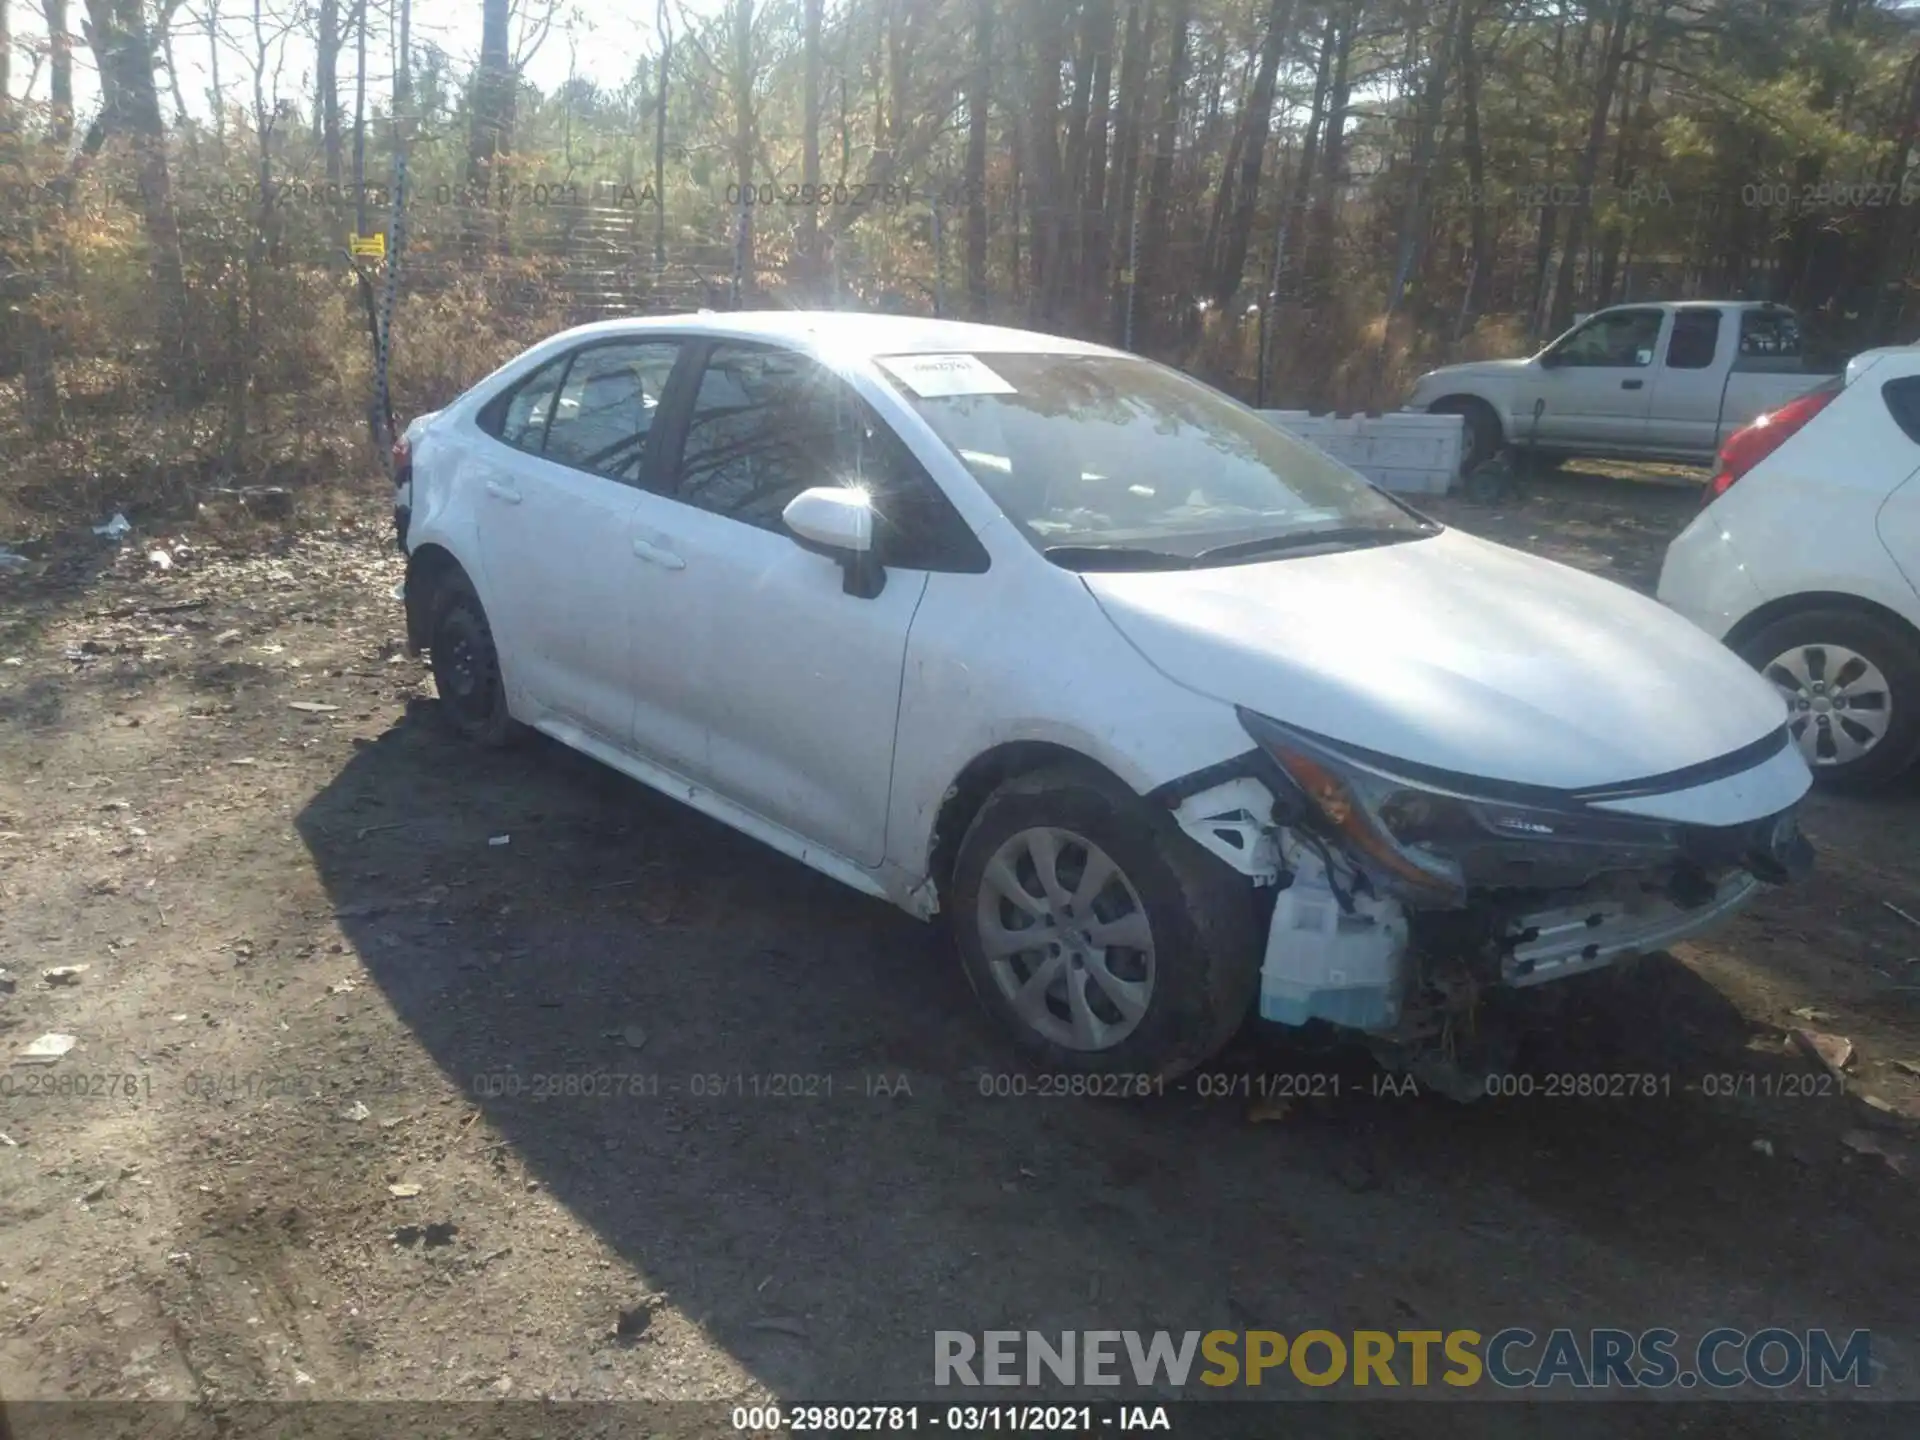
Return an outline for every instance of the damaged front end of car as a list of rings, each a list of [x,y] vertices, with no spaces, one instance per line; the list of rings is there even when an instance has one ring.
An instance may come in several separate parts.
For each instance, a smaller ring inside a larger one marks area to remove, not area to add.
[[[1364,1033],[1382,1062],[1456,1098],[1474,1099],[1508,1059],[1511,1036],[1501,1017],[1523,991],[1660,948],[1699,932],[1742,907],[1762,888],[1804,875],[1813,854],[1797,825],[1797,801],[1735,825],[1695,824],[1600,808],[1647,785],[1578,792],[1453,775],[1383,757],[1242,709],[1239,717],[1258,750],[1166,796],[1185,832],[1275,895],[1261,970],[1261,1019],[1294,1027],[1322,1021]],[[1763,764],[1775,747],[1766,741],[1729,765]]]

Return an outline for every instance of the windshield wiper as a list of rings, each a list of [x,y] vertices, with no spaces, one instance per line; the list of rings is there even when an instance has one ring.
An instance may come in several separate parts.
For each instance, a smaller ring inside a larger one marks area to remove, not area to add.
[[[1238,541],[1202,550],[1194,559],[1195,565],[1326,545],[1334,545],[1352,548],[1395,543],[1434,534],[1438,527],[1429,523],[1413,528],[1366,526],[1325,528]]]
[[[1187,569],[1195,563],[1191,557],[1168,552],[1120,545],[1055,545],[1041,550],[1044,558],[1066,569],[1077,571],[1145,571]]]

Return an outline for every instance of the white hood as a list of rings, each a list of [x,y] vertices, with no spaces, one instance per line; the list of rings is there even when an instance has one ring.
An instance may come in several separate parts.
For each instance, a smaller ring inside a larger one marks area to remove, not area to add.
[[[1509,383],[1517,379],[1532,364],[1529,358],[1469,362],[1441,367],[1421,375],[1415,383],[1414,394],[1428,395],[1441,393],[1445,388],[1467,382],[1482,382]]]
[[[1714,759],[1754,742],[1785,723],[1785,705],[1774,689],[1731,652],[1670,610],[1617,584],[1454,531],[1379,548],[1185,571],[1085,574],[1084,581],[1114,624],[1156,668],[1192,690],[1391,756],[1470,775],[1566,788],[1579,788],[1648,777]]]

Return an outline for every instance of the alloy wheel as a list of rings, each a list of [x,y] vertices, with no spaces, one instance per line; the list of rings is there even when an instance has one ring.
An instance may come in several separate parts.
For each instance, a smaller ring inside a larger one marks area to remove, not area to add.
[[[1014,833],[995,852],[982,874],[977,903],[978,937],[990,974],[1018,1017],[1042,1037],[1076,1051],[1101,1051],[1119,1044],[1135,1031],[1150,1007],[1155,977],[1155,947],[1151,924],[1139,892],[1111,856],[1084,836],[1056,827],[1032,827]]]
[[[1893,719],[1891,691],[1886,676],[1869,658],[1841,645],[1807,644],[1793,647],[1769,661],[1761,672],[1781,692],[1789,707],[1789,728],[1810,766],[1830,768],[1856,762],[1881,743]]]

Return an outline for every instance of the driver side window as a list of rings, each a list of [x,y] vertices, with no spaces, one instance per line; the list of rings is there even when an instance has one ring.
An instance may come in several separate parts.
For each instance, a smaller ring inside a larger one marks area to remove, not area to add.
[[[671,493],[679,501],[763,529],[784,533],[782,511],[799,492],[817,486],[859,486],[871,496],[875,521],[875,549],[881,563],[911,569],[974,573],[987,569],[986,552],[935,482],[886,422],[839,376],[806,356],[770,347],[720,343],[711,351],[688,417],[685,441]]]
[[[1551,353],[1556,363],[1568,367],[1604,367],[1643,368],[1651,365],[1662,322],[1662,312],[1656,310],[1611,311],[1595,317],[1556,345]]]

